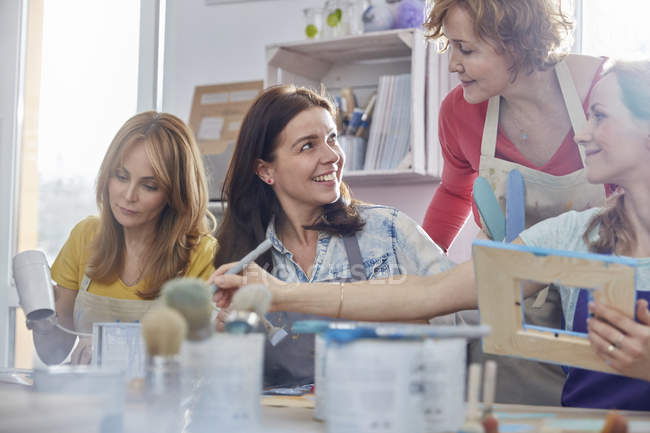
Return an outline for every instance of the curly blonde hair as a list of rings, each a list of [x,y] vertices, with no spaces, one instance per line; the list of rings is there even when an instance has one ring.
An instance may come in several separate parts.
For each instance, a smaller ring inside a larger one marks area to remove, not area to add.
[[[463,8],[469,15],[474,23],[475,33],[483,40],[493,45],[498,53],[508,53],[512,55],[513,63],[510,69],[514,79],[521,70],[529,74],[537,70],[545,70],[551,68],[567,54],[572,44],[573,21],[562,10],[562,0],[435,0],[434,5],[424,25],[427,38],[434,39],[442,39],[442,52],[449,46],[443,31],[443,22],[448,11],[455,6]]]

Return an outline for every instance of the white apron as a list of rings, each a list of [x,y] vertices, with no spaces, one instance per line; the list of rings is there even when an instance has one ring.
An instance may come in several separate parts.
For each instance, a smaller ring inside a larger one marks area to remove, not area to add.
[[[604,185],[589,184],[586,177],[584,148],[579,147],[583,168],[567,175],[556,176],[495,157],[499,112],[500,96],[495,96],[489,100],[482,138],[479,174],[488,180],[505,215],[507,179],[509,172],[514,169],[520,171],[525,182],[526,192],[526,229],[542,220],[559,215],[569,210],[583,210],[603,204],[606,199]],[[509,358],[488,356],[499,363],[499,378],[497,386],[497,401],[504,403],[559,405],[561,392],[565,376],[559,366]],[[525,315],[527,323],[556,328],[561,328],[561,306],[559,293],[554,289],[545,288],[536,299],[525,300]],[[586,119],[579,96],[565,61],[555,65],[555,70],[574,132],[579,131],[586,125]],[[480,345],[472,344],[469,359],[475,358],[480,355]],[[485,232],[485,224],[481,223]]]
[[[584,168],[563,176],[556,176],[495,157],[496,142],[498,127],[500,96],[496,96],[489,99],[482,140],[479,174],[488,180],[505,214],[506,190],[508,173],[514,169],[520,171],[524,179],[526,188],[526,228],[530,227],[538,222],[561,214],[569,210],[580,211],[602,205],[605,199],[605,190],[603,185],[590,184],[587,180]],[[586,120],[580,99],[565,62],[559,62],[555,69],[574,131],[579,131],[586,125]],[[584,149],[578,145],[583,167],[585,166],[585,158]]]
[[[92,333],[93,322],[132,322],[139,321],[152,307],[156,301],[152,300],[137,300],[119,299],[91,294],[88,290],[91,280],[85,273],[75,301],[73,314],[75,329],[81,332]]]

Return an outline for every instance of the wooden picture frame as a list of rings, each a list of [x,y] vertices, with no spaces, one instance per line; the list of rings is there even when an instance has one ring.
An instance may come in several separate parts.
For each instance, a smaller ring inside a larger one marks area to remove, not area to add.
[[[599,302],[614,306],[633,319],[636,296],[636,261],[629,258],[537,248],[476,239],[473,243],[473,256],[481,322],[491,327],[492,333],[482,339],[483,351],[487,353],[512,356],[619,374],[597,357],[585,335],[573,332],[525,325],[522,308],[523,303],[520,282],[531,281],[592,289],[592,296]]]

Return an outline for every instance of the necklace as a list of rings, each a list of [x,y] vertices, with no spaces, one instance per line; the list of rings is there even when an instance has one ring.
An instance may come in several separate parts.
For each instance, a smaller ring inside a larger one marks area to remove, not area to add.
[[[508,108],[508,112],[510,112],[510,116],[513,121],[515,126],[519,131],[519,137],[520,145],[525,146],[527,142],[528,136],[528,134],[524,128],[522,128],[517,118],[512,111]]]

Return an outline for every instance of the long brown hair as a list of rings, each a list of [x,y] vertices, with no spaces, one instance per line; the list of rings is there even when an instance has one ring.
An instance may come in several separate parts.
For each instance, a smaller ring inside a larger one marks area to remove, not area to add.
[[[553,66],[567,54],[570,47],[573,24],[563,11],[560,0],[435,0],[434,5],[424,25],[427,37],[433,39],[443,38],[443,52],[449,45],[443,33],[443,23],[448,10],[455,6],[462,7],[469,15],[474,23],[475,33],[483,40],[492,44],[499,53],[511,53],[513,62],[510,70],[514,79],[520,71],[531,73],[537,70],[545,70]]]
[[[630,253],[636,242],[636,236],[630,221],[625,212],[625,193],[623,189],[608,199],[609,203],[605,210],[594,217],[590,222],[584,234],[583,239],[591,251],[596,253],[624,255]],[[615,75],[620,91],[621,100],[631,113],[639,120],[650,122],[650,61],[642,62],[615,62],[606,70],[605,74],[611,73]],[[594,241],[590,240],[590,235],[597,227],[599,231],[598,239]]]
[[[301,112],[314,107],[325,108],[335,119],[336,113],[335,108],[329,100],[306,88],[289,85],[272,86],[262,92],[253,104],[244,118],[222,190],[222,200],[228,201],[223,221],[219,227],[217,238],[220,246],[214,260],[215,267],[241,258],[265,238],[267,227],[273,216],[280,216],[284,213],[280,204],[271,187],[263,182],[256,174],[256,160],[261,159],[268,162],[274,161],[278,138],[288,123]],[[341,181],[339,201],[323,206],[323,214],[316,224],[304,228],[342,235],[353,233],[361,229],[364,224],[359,215],[355,201],[352,201],[347,186]],[[266,253],[256,262],[268,270],[272,269],[271,253]]]
[[[101,165],[97,180],[96,199],[100,214],[100,227],[92,245],[92,253],[88,263],[88,275],[91,279],[106,283],[115,282],[124,266],[124,251],[125,245],[123,228],[115,218],[111,210],[108,189],[109,183],[123,159],[126,150],[138,143],[143,143],[157,182],[167,196],[167,202],[157,222],[157,235],[153,241],[141,278],[147,282],[148,290],[137,294],[144,299],[152,299],[158,296],[160,288],[165,281],[184,274],[189,263],[191,250],[200,242],[201,237],[214,230],[214,217],[207,211],[208,195],[204,171],[200,153],[191,131],[183,121],[170,114],[151,111],[138,114],[126,121],[112,141]],[[212,227],[208,227],[208,219],[212,220]]]

